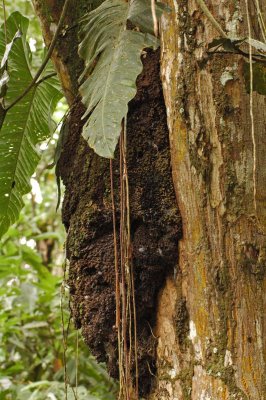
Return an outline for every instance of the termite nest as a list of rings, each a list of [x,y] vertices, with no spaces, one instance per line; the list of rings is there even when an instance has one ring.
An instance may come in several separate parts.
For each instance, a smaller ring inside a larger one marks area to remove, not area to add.
[[[151,390],[152,378],[156,371],[156,337],[154,333],[156,326],[157,295],[164,285],[166,277],[173,272],[178,260],[178,241],[181,236],[181,222],[172,182],[169,142],[165,107],[160,78],[159,51],[148,50],[143,58],[144,70],[137,80],[137,94],[130,103],[127,119],[127,160],[130,195],[130,206],[132,249],[136,304],[139,377],[140,396],[144,396]],[[97,360],[106,362],[111,376],[118,377],[117,336],[115,326],[115,283],[112,210],[110,191],[109,161],[95,155],[81,136],[83,107],[79,101],[72,108],[69,119],[70,134],[59,161],[62,179],[66,187],[63,209],[63,221],[68,232],[66,248],[69,261],[69,280],[72,315],[77,328],[81,328],[83,337]],[[117,152],[113,165],[114,185],[117,225],[119,231],[119,156]]]

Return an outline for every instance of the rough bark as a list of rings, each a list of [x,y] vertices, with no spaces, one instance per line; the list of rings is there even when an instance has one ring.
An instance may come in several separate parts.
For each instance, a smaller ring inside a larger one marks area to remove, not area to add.
[[[237,399],[264,400],[266,395],[266,381],[265,360],[266,344],[265,291],[266,287],[265,266],[266,253],[265,230],[265,125],[265,98],[254,92],[254,114],[257,149],[256,168],[256,214],[254,209],[253,186],[253,146],[250,127],[249,98],[243,76],[244,59],[235,55],[207,55],[207,46],[218,34],[193,0],[169,1],[171,11],[162,21],[161,69],[170,138],[173,179],[177,201],[182,216],[183,236],[177,252],[177,239],[180,234],[180,223],[171,186],[170,168],[164,110],[159,82],[149,71],[157,72],[158,64],[154,55],[150,55],[151,64],[139,81],[139,94],[130,107],[128,132],[133,149],[129,156],[135,260],[137,272],[136,279],[140,288],[138,300],[140,344],[139,357],[143,366],[148,361],[142,372],[142,390],[146,393],[151,388],[152,373],[157,373],[150,399],[207,400]],[[82,65],[77,56],[77,19],[86,9],[86,1],[73,1],[66,23],[65,32],[60,38],[53,58],[69,103],[73,105],[70,121],[70,136],[61,164],[61,172],[67,187],[63,215],[68,232],[67,250],[70,261],[70,280],[74,302],[73,310],[77,325],[82,327],[86,339],[98,357],[107,359],[112,373],[116,373],[115,361],[116,355],[114,324],[114,285],[112,249],[111,212],[108,165],[92,153],[80,137],[82,108],[77,97],[78,78]],[[245,3],[211,1],[205,2],[224,29],[232,33],[246,34]],[[34,0],[43,28],[45,40],[49,44],[60,13],[62,1]],[[160,258],[156,252],[161,240],[168,253]],[[141,251],[143,238],[147,243],[148,250],[146,254]],[[142,196],[143,189],[147,187],[147,196]],[[261,3],[261,8],[265,14],[265,5]],[[157,353],[155,349],[155,335],[157,339]],[[160,184],[166,190],[157,190]],[[257,35],[256,22],[253,27]]]
[[[266,371],[265,367],[266,347],[265,291],[266,287],[265,270],[266,253],[265,230],[265,142],[265,98],[253,91],[255,132],[257,148],[256,167],[256,212],[254,208],[253,183],[253,147],[251,131],[249,98],[243,76],[243,57],[228,55],[207,55],[207,46],[218,34],[194,1],[170,1],[171,14],[162,18],[162,73],[170,136],[173,178],[183,225],[183,238],[179,245],[179,263],[180,273],[176,281],[168,280],[160,298],[156,334],[159,338],[157,353],[158,383],[152,399],[266,399]],[[247,34],[245,8],[245,3],[209,1],[208,6],[223,28],[233,35],[243,36]],[[254,36],[258,39],[254,14],[252,9]],[[260,4],[265,17],[265,4]]]

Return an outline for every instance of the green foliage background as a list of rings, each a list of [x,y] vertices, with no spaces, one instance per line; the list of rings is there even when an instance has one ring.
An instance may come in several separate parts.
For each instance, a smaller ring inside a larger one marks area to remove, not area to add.
[[[57,190],[53,169],[48,168],[53,162],[58,131],[53,128],[45,144],[39,145],[38,150],[43,157],[31,181],[33,187],[28,195],[23,198],[25,205],[16,224],[10,227],[0,241],[0,400],[28,400],[65,399],[66,381],[68,382],[68,399],[115,399],[116,384],[109,379],[104,366],[97,364],[72,326],[67,329],[69,323],[68,288],[63,282],[64,250],[64,230],[61,224],[59,215],[56,211],[57,198],[55,194]],[[32,71],[36,70],[41,62],[43,51],[43,44],[39,25],[29,0],[6,0],[7,17],[14,11],[19,11],[30,19],[27,38],[33,48]],[[53,117],[58,125],[67,108],[64,102],[59,102]],[[4,21],[2,7],[0,11],[1,23]],[[64,357],[66,361],[67,376],[65,378]]]
[[[32,399],[41,400],[47,399],[50,392],[54,395],[53,399],[63,399],[65,390],[63,361],[64,357],[64,345],[62,327],[62,310],[63,312],[65,330],[69,321],[68,298],[68,288],[62,284],[63,279],[62,275],[64,260],[63,244],[64,240],[64,232],[59,215],[55,213],[57,199],[55,195],[57,189],[52,170],[45,168],[50,162],[54,151],[52,143],[44,154],[33,182],[39,182],[43,199],[41,203],[36,202],[38,195],[33,189],[25,200],[25,206],[17,223],[11,227],[1,240],[0,261],[0,339],[1,343],[0,354],[0,399],[25,400]],[[76,333],[71,324],[67,341],[66,359],[69,383],[74,387],[76,383],[76,367],[78,371],[78,383],[79,399],[114,399],[115,385],[109,378],[103,366],[98,365],[90,355],[88,350],[79,336],[78,353]],[[44,250],[48,247],[52,248],[51,256],[48,260]],[[68,399],[74,398],[72,392],[69,388]]]

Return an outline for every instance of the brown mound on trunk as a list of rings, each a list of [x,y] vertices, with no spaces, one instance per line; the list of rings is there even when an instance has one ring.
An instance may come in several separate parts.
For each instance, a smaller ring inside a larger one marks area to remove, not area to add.
[[[128,151],[127,157],[129,178],[132,231],[133,261],[135,272],[135,280],[137,312],[138,350],[141,396],[149,392],[152,376],[156,371],[156,359],[155,354],[156,340],[152,333],[156,320],[156,307],[158,291],[163,287],[166,276],[172,273],[177,263],[177,247],[181,232],[181,223],[172,183],[168,132],[166,120],[166,114],[159,73],[159,52],[148,51],[143,60],[144,70],[137,80],[137,96],[130,102],[127,123]],[[71,294],[72,313],[77,327],[81,327],[84,339],[98,360],[106,361],[110,372],[115,377],[118,373],[116,332],[113,328],[115,321],[115,285],[112,216],[110,189],[109,160],[103,159],[93,153],[81,136],[83,107],[79,102],[73,106],[69,119],[70,133],[59,163],[60,171],[66,190],[63,207],[63,221],[68,231],[67,246],[67,256],[70,262],[70,271],[69,282]],[[119,176],[118,155],[115,156],[114,167],[115,193],[117,205],[119,204]],[[119,212],[117,212],[117,220],[119,225]]]

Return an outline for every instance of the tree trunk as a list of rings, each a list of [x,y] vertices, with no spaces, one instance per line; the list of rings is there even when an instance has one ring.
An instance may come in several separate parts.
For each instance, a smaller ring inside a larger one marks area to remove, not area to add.
[[[244,58],[236,55],[207,55],[209,43],[219,35],[194,1],[170,1],[171,14],[162,18],[162,47],[161,68],[170,137],[174,185],[183,223],[183,238],[179,243],[179,274],[175,281],[169,279],[160,296],[156,334],[159,338],[157,353],[158,377],[157,386],[153,398],[164,399],[266,399],[266,372],[265,368],[266,344],[265,291],[266,287],[265,270],[266,253],[265,232],[266,213],[265,130],[266,126],[265,109],[265,97],[253,92],[256,156],[254,156],[250,117],[250,99],[246,90],[243,73]],[[222,27],[231,34],[239,37],[247,35],[245,3],[208,1],[209,8]],[[256,168],[255,175],[255,210],[253,173],[254,163]],[[252,36],[261,40],[256,34],[256,24]],[[261,8],[265,15],[265,1]],[[252,7],[253,22],[255,13]]]
[[[266,174],[264,156],[266,119],[264,114],[265,98],[253,91],[253,111],[255,127],[255,153],[250,120],[250,100],[244,79],[244,60],[242,56],[229,54],[208,54],[208,44],[219,35],[195,2],[168,0],[172,11],[162,18],[161,72],[165,102],[164,106],[159,75],[158,53],[148,52],[143,59],[144,71],[138,79],[138,94],[130,104],[127,124],[129,181],[130,187],[132,232],[138,321],[138,357],[140,368],[140,389],[143,396],[150,399],[196,400],[237,399],[264,400],[266,395],[265,343],[266,327],[264,292],[266,288],[265,269],[266,254],[265,231],[266,214],[265,207],[266,192],[265,183]],[[72,311],[77,327],[82,327],[83,336],[98,359],[107,361],[111,373],[117,377],[117,352],[115,324],[115,281],[113,251],[112,208],[110,190],[109,162],[96,156],[81,137],[83,107],[78,96],[78,77],[82,69],[82,64],[77,55],[77,20],[86,10],[87,5],[85,1],[73,1],[66,20],[64,33],[60,36],[53,59],[71,108],[69,120],[69,135],[59,163],[60,172],[66,187],[63,211],[63,220],[68,231],[67,254],[70,264],[70,285],[72,297]],[[245,3],[208,1],[208,7],[223,28],[233,35],[243,36],[247,34]],[[49,44],[60,15],[62,1],[33,0],[42,24],[45,41]],[[113,167],[115,182],[115,200],[119,210],[119,164],[116,160]],[[253,25],[253,35],[259,40],[257,25]],[[181,223],[177,203],[182,217],[183,235],[181,240]],[[265,14],[265,5],[261,3],[261,9]],[[253,3],[248,6],[254,14]],[[172,169],[171,179],[170,150]]]

